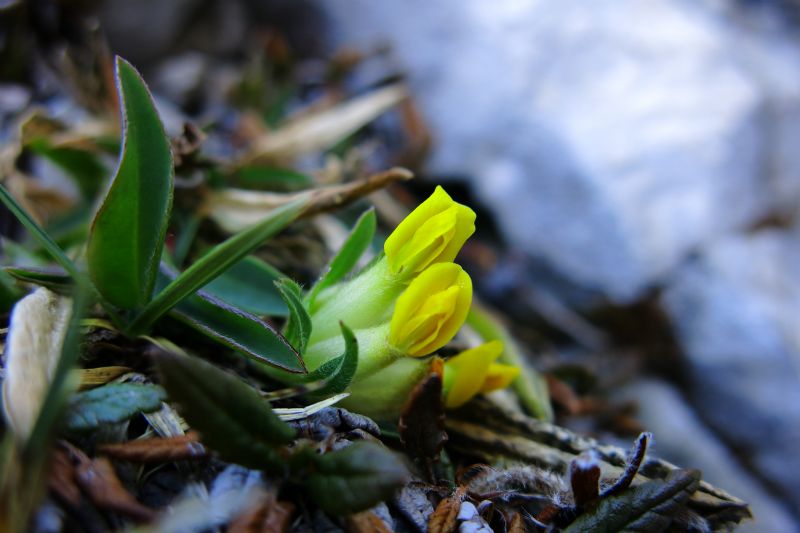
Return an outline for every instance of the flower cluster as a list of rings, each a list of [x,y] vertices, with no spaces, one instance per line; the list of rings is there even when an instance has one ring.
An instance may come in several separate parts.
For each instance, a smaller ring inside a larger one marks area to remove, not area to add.
[[[325,289],[309,304],[312,332],[304,357],[308,369],[314,370],[340,353],[343,347],[338,325],[340,320],[354,331],[359,344],[359,364],[343,405],[378,419],[396,418],[410,391],[431,369],[431,355],[451,341],[465,321],[472,302],[472,283],[468,274],[453,261],[466,240],[474,231],[475,213],[469,208],[456,202],[439,186],[434,193],[405,219],[385,241],[383,254],[353,279]],[[449,407],[458,407],[475,395],[507,386],[518,374],[518,368],[494,362],[502,351],[502,343],[494,341],[463,352],[444,363],[445,404]]]

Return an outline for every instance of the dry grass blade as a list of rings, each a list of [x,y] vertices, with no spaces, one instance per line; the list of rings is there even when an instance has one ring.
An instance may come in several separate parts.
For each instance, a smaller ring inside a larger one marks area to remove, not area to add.
[[[353,514],[347,517],[345,525],[345,529],[350,533],[393,533],[393,530],[374,512],[368,510]]]
[[[80,386],[80,390],[83,390],[103,385],[125,374],[134,371],[131,368],[122,366],[109,366],[100,368],[82,369],[80,372],[81,379]]]
[[[109,459],[105,458],[100,458],[78,464],[77,469],[77,482],[93,503],[99,508],[117,513],[138,522],[146,522],[152,520],[155,515],[154,511],[138,502],[127,490],[120,481]]]
[[[251,226],[261,220],[271,211],[298,199],[308,197],[307,205],[299,217],[308,217],[319,213],[336,209],[397,181],[406,181],[413,178],[413,173],[407,169],[396,167],[346,184],[322,187],[298,193],[275,193],[229,188],[212,192],[207,199],[205,209],[211,219],[227,232],[235,233]]]
[[[444,499],[440,502],[431,516],[428,525],[428,529],[429,533],[450,533],[454,531],[457,525],[457,518],[467,490],[465,486],[459,486],[456,490],[450,497]]]
[[[246,155],[237,164],[244,165],[290,159],[302,154],[329,148],[342,139],[355,132],[403,100],[408,96],[405,88],[399,85],[392,85],[314,114],[305,116],[290,123],[275,131],[266,134],[254,141]]]
[[[157,438],[142,440],[137,440],[116,444],[106,444],[98,446],[98,452],[122,460],[141,463],[166,462],[184,460],[201,459],[208,456],[208,450],[199,442],[199,438],[196,432],[190,432],[185,435],[167,438]]]

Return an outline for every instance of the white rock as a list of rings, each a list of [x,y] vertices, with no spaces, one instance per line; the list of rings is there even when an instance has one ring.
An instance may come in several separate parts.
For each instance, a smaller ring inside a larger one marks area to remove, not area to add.
[[[430,169],[435,173],[467,175],[483,200],[492,208],[510,242],[532,254],[543,257],[573,280],[598,288],[619,302],[634,299],[648,286],[657,283],[696,247],[753,223],[778,204],[788,204],[797,197],[800,172],[799,126],[780,117],[800,114],[798,46],[781,32],[740,27],[718,2],[673,0],[595,0],[590,7],[582,0],[437,1],[374,2],[367,0],[344,0],[320,4],[329,11],[337,43],[364,48],[389,39],[429,121],[437,143]]]
[[[744,453],[757,471],[776,486],[800,509],[800,456],[797,452],[797,444],[800,440],[800,335],[797,328],[800,319],[800,235],[786,231],[766,230],[751,236],[734,237],[710,247],[698,260],[682,269],[664,295],[664,302],[686,356],[693,402],[700,414],[728,441]]]

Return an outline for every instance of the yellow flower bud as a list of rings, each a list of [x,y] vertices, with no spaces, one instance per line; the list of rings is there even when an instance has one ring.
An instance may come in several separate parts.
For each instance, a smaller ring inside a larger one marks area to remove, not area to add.
[[[453,408],[461,406],[477,394],[489,392],[508,386],[519,374],[519,368],[493,362],[499,357],[503,350],[503,343],[495,340],[465,351],[447,360],[444,365],[444,376],[445,404],[447,408]]]
[[[390,344],[411,356],[418,357],[430,354],[443,346],[452,339],[465,320],[471,304],[472,292],[471,280],[461,267],[453,263],[437,263],[424,270],[397,299],[391,320],[389,339]]]
[[[387,239],[384,245],[384,249],[389,265],[390,271],[395,274],[415,275],[434,263],[445,262],[452,262],[468,237],[475,231],[474,223],[476,216],[473,210],[452,200],[452,198],[438,185],[433,194],[404,219]]]

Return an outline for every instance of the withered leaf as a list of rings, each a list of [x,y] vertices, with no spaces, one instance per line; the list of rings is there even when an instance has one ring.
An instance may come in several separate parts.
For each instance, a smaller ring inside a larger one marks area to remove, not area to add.
[[[287,531],[295,511],[295,507],[292,503],[283,501],[276,501],[274,494],[270,493],[257,505],[231,521],[227,529],[227,533],[259,533],[263,532],[280,533]]]
[[[630,486],[640,467],[644,458],[649,442],[653,438],[650,433],[644,432],[639,435],[632,448],[628,456],[625,469],[622,476],[611,486],[602,491],[602,497],[617,495]]]
[[[449,533],[456,530],[457,522],[457,518],[463,501],[466,495],[467,490],[466,486],[459,486],[453,494],[449,497],[444,499],[440,502],[431,516],[428,525],[428,529],[429,533]]]
[[[279,419],[270,406],[256,391],[233,375],[199,359],[165,353],[156,360],[163,383],[171,398],[180,404],[181,412],[191,426],[201,434],[202,441],[229,461],[251,468],[283,472],[285,466],[279,455],[278,447],[292,441],[295,431]]]
[[[71,452],[69,448],[63,446],[57,448],[53,453],[48,482],[48,488],[63,502],[71,506],[76,507],[80,504],[81,498],[81,494],[80,489],[77,484],[75,463],[76,461],[75,455]],[[88,461],[86,456],[79,452],[83,456],[83,460]]]
[[[373,442],[359,441],[339,450],[320,455],[309,456],[313,463],[313,471],[308,477],[306,486],[315,503],[327,513],[341,515],[357,512],[371,507],[379,502],[391,497],[398,488],[407,482],[409,474],[404,462],[393,452],[381,445]]]
[[[409,455],[417,459],[428,461],[436,460],[443,446],[447,440],[447,435],[444,429],[445,412],[442,397],[442,377],[436,373],[431,373],[415,387],[402,411],[398,427],[400,439]]]
[[[152,520],[155,515],[154,511],[138,502],[127,490],[120,481],[109,459],[105,458],[100,458],[78,464],[76,474],[77,482],[90,499],[98,508],[115,512],[138,522],[146,522]]]
[[[664,531],[670,525],[690,496],[697,488],[701,475],[697,470],[675,470],[668,475],[665,480],[653,480],[630,488],[618,495],[602,499],[594,510],[579,516],[565,531],[574,533],[588,531],[634,531],[643,533]]]
[[[393,533],[393,530],[374,512],[368,510],[353,514],[347,517],[345,524],[345,528],[348,533]]]
[[[144,463],[165,462],[205,458],[208,454],[207,449],[200,443],[197,432],[190,432],[185,435],[167,438],[155,438],[143,440],[135,440],[123,443],[105,444],[98,446],[98,452],[121,460]]]
[[[131,368],[123,366],[108,366],[99,368],[83,369],[80,372],[81,378],[80,389],[83,390],[98,386],[103,385],[133,370]]]

